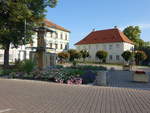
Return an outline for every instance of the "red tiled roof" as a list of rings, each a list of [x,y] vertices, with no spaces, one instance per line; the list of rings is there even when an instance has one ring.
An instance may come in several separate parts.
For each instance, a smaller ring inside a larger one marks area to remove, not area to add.
[[[121,42],[126,42],[132,44],[134,44],[132,41],[127,38],[127,36],[125,36],[123,32],[120,31],[116,28],[112,29],[108,29],[106,30],[94,31],[90,33],[90,34],[80,41],[75,44],[76,45],[91,44],[102,43],[106,43]]]
[[[52,22],[46,19],[44,19],[44,22],[47,27],[49,27],[57,29],[68,32],[70,32],[70,31],[56,24],[55,24]]]

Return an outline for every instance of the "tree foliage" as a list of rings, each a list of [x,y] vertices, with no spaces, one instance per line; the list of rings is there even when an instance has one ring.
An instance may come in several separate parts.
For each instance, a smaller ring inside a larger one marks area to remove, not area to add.
[[[81,58],[81,53],[74,49],[70,49],[69,51],[68,49],[68,52],[70,56],[69,60],[71,61],[75,61],[73,60]]]
[[[141,48],[149,45],[150,43],[150,42],[144,42],[141,38],[141,31],[139,26],[129,26],[123,30],[124,34],[132,41],[135,43],[135,49],[137,50]]]
[[[139,43],[140,39],[141,31],[139,27],[140,26],[129,26],[123,30],[124,33],[129,39],[137,44]]]
[[[147,56],[145,52],[143,51],[136,51],[135,54],[135,60],[137,65],[138,63],[138,65],[143,61],[147,59]]]
[[[96,57],[100,59],[99,60],[104,62],[106,59],[108,55],[108,52],[101,50],[96,52]]]
[[[85,62],[85,58],[89,57],[89,52],[86,50],[82,50],[80,51],[81,55],[81,56],[84,60]]]
[[[149,65],[150,63],[150,46],[144,46],[146,47],[142,47],[140,50],[145,52],[147,56],[147,57],[142,63],[142,64],[147,65]]]
[[[129,51],[124,51],[122,54],[123,59],[127,62],[131,60],[133,56],[133,53]]]
[[[53,7],[56,5],[57,1],[58,0],[1,0],[0,3],[0,43],[4,49],[5,50],[4,55],[4,64],[7,65],[9,64],[9,49],[11,44],[14,47],[18,47],[18,45],[20,45],[28,43],[32,40],[33,30],[33,29],[37,23],[43,19],[45,15],[44,16],[45,8],[48,6]]]
[[[67,60],[69,57],[69,53],[67,52],[60,52],[59,54],[58,52],[58,57],[59,57],[61,62],[63,62],[64,59],[64,61]]]

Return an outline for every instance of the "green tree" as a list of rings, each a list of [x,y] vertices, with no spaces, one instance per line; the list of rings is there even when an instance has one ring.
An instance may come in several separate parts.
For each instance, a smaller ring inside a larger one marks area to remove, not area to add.
[[[85,50],[81,50],[81,52],[80,50],[81,56],[85,62],[85,58],[89,57],[89,52]]]
[[[81,53],[74,49],[70,49],[69,51],[68,49],[68,52],[70,56],[69,60],[71,61],[75,61],[73,60],[81,58]]]
[[[134,42],[137,47],[139,47],[142,43],[143,45],[143,40],[140,38],[141,32],[140,28],[138,27],[140,26],[129,26],[123,30],[123,32],[130,40]]]
[[[129,51],[124,51],[122,54],[123,59],[127,62],[128,62],[132,59],[133,55],[133,53]]]
[[[142,64],[147,65],[149,65],[150,61],[150,46],[145,46],[140,49],[140,50],[145,52],[147,56],[147,57],[142,63]]]
[[[108,55],[108,52],[106,51],[101,50],[96,52],[96,57],[100,59],[99,60],[102,62],[105,62]]]
[[[39,24],[41,20],[42,21],[45,15],[44,16],[45,8],[48,6],[53,7],[56,5],[57,1],[58,0],[1,0],[0,3],[0,43],[2,46],[4,50],[4,64],[6,68],[9,64],[9,52],[10,44],[11,46],[16,48],[20,45],[28,43],[32,40],[33,30],[33,29],[38,22]]]
[[[60,58],[61,63],[69,58],[69,53],[67,52],[62,52],[58,53],[58,55],[59,59]]]
[[[147,59],[147,56],[145,52],[143,51],[136,51],[135,54],[135,60],[137,65],[138,65],[143,61]]]

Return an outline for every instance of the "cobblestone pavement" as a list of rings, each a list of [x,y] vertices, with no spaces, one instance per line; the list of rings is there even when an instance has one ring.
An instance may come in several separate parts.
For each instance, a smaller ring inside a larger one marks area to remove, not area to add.
[[[133,72],[117,70],[118,71],[113,70],[115,71],[109,71],[108,74],[108,86],[115,87],[119,87],[132,88],[141,89],[150,90],[150,81],[149,79],[149,83],[141,83],[133,82],[132,79],[132,74]],[[147,72],[148,75],[150,75],[150,73]]]
[[[18,80],[0,79],[0,113],[150,113],[150,91],[124,88],[101,87],[93,86],[86,86],[82,85],[80,86],[66,85],[44,82],[36,81]]]

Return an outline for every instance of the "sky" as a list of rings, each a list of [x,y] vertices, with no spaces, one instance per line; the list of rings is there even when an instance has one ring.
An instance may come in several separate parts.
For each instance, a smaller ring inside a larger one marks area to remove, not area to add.
[[[142,30],[141,37],[144,41],[150,41],[150,0],[59,0],[57,6],[54,8],[47,8],[46,18],[55,23],[71,31],[70,38],[70,48],[74,48],[74,44],[89,34],[93,29],[98,30],[108,29],[112,28],[116,26],[121,30],[122,30],[126,27],[132,25],[136,26],[136,25],[140,26],[141,30]]]

